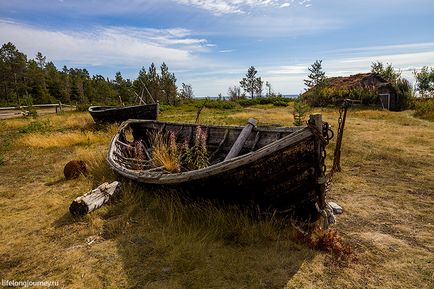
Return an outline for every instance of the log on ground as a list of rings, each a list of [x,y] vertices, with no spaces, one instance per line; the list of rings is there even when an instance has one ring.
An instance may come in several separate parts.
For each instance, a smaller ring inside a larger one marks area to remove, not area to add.
[[[109,184],[107,182],[102,184],[95,189],[88,192],[83,195],[76,198],[71,204],[69,208],[70,213],[75,216],[79,216],[84,215],[100,207],[104,204],[108,202],[120,189],[120,182],[116,181]]]

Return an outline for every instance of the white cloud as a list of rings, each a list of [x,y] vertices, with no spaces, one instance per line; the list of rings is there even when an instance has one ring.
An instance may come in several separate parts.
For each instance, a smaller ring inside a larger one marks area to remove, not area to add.
[[[181,4],[194,6],[211,12],[216,15],[231,14],[243,14],[255,8],[266,7],[282,8],[290,6],[290,3],[280,0],[216,0],[172,0]],[[310,0],[304,0],[298,3],[300,6],[304,6],[304,4],[310,2]],[[310,6],[312,4],[307,4]]]
[[[223,53],[229,53],[235,51],[232,49],[227,49],[225,50],[221,50],[218,52]]]
[[[382,51],[378,52],[374,47],[367,47],[346,49],[350,53],[333,55],[323,60],[323,68],[327,76],[331,77],[338,76],[348,76],[353,74],[369,72],[372,62],[379,60],[384,63],[392,63],[393,67],[401,71],[403,76],[412,82],[414,81],[413,73],[414,69],[420,69],[422,66],[434,63],[434,50],[430,49],[431,43],[413,43],[411,44],[402,44],[385,46],[381,46],[383,50],[403,48],[395,53],[386,53],[389,51]],[[308,68],[316,59],[298,61],[291,65],[265,66],[255,66],[258,71],[258,75],[265,81],[269,81],[276,92],[287,93],[298,93],[304,91],[303,79],[305,79],[308,73]],[[216,95],[220,92],[225,94],[229,86],[233,85],[237,85],[246,72],[248,66],[233,65],[235,66],[226,66],[214,67],[211,71],[189,74],[187,81],[192,84],[194,89],[197,91],[196,96]],[[367,52],[365,56],[357,56],[357,51],[360,49]],[[209,87],[209,83],[213,83],[212,88]],[[423,51],[418,51],[418,49],[423,49]]]
[[[51,30],[38,27],[33,27],[10,21],[0,21],[0,42],[12,42],[31,58],[39,51],[55,62],[60,62],[70,65],[89,65],[124,66],[139,67],[150,62],[160,62],[165,61],[176,67],[187,65],[198,58],[197,54],[207,49],[207,40],[193,37],[190,31],[182,28],[168,29],[160,29],[125,27],[97,27],[84,31]]]
[[[274,67],[264,68],[264,72],[267,74],[274,75],[294,75],[304,74],[307,70],[307,66],[303,65],[294,65],[290,66],[282,66]]]

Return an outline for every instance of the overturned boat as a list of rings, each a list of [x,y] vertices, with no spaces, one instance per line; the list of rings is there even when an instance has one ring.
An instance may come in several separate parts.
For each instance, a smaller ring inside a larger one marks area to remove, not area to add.
[[[122,124],[110,144],[107,160],[110,166],[119,176],[138,182],[151,189],[158,189],[164,191],[172,189],[186,193],[190,196],[208,198],[226,203],[240,203],[258,206],[264,209],[273,209],[288,212],[304,218],[316,219],[325,207],[325,168],[324,161],[329,129],[327,124],[322,122],[321,114],[312,115],[307,126],[301,127],[281,127],[257,126],[250,120],[246,127],[238,126],[220,126],[138,120],[128,120]],[[206,135],[206,147],[209,158],[209,166],[194,170],[171,172],[161,167],[152,166],[152,135],[158,133],[175,135],[177,145],[185,144],[194,145],[198,125]],[[144,149],[139,158],[131,156],[131,151],[136,149],[139,142]]]
[[[108,123],[121,122],[125,121],[129,119],[134,119],[155,120],[158,118],[159,108],[158,102],[154,104],[150,104],[130,106],[123,106],[118,107],[114,106],[90,106],[88,110],[91,115],[96,123]]]

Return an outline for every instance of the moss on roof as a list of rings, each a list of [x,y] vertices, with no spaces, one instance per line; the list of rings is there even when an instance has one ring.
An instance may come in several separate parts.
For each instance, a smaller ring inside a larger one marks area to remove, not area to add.
[[[391,84],[385,80],[380,76],[376,74],[372,73],[362,73],[344,77],[335,77],[327,78],[327,82],[326,87],[332,87],[338,89],[345,89],[350,90],[354,89],[375,88],[387,86]]]

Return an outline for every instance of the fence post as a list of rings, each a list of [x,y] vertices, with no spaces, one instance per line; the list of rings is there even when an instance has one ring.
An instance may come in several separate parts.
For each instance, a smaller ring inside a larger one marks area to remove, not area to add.
[[[323,173],[323,168],[324,162],[322,152],[325,148],[324,149],[324,145],[319,137],[315,135],[315,147],[316,155],[315,159],[316,167],[316,192],[318,196],[318,204],[320,209],[324,209],[326,205],[325,194],[325,187],[326,179],[324,171]],[[318,113],[310,115],[309,123],[314,126],[315,126],[318,131],[322,134],[323,124],[322,115]]]

